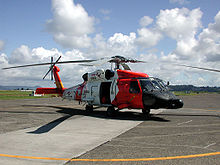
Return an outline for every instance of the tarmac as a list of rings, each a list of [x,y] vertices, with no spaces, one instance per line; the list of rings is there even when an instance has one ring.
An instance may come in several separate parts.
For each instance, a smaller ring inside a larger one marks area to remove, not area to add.
[[[87,165],[94,164],[140,164],[165,165],[194,164],[205,165],[209,164],[220,165],[220,94],[202,94],[194,96],[182,96],[184,103],[184,107],[178,110],[153,110],[151,119],[147,119],[142,115],[141,111],[133,110],[124,110],[119,112],[117,116],[110,118],[106,117],[106,108],[96,108],[93,113],[88,113],[84,110],[86,105],[80,105],[76,102],[72,102],[58,98],[15,100],[0,100],[0,164],[4,164],[23,165],[28,164],[32,165],[57,164],[68,164],[66,165],[79,164]]]

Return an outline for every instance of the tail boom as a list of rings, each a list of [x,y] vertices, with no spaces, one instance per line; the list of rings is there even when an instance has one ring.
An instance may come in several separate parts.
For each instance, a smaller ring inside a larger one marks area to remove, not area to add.
[[[37,88],[36,90],[36,94],[59,94],[59,96],[62,96],[65,89],[63,85],[59,75],[58,72],[61,70],[56,66],[53,67],[53,72],[55,80],[56,88]]]
[[[65,89],[61,90],[57,88],[37,88],[36,90],[36,94],[59,94],[61,97],[63,94],[64,90]]]

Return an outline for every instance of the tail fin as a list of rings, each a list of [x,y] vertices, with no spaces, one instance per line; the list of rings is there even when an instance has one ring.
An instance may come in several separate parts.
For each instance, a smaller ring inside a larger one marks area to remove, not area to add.
[[[63,86],[62,82],[58,73],[60,70],[57,66],[54,66],[53,70],[55,81],[55,82],[57,89],[62,90],[64,90],[64,86]]]
[[[65,89],[63,85],[59,75],[58,72],[61,70],[56,66],[53,67],[53,72],[55,80],[56,88],[37,88],[36,90],[36,94],[59,94],[61,97]]]

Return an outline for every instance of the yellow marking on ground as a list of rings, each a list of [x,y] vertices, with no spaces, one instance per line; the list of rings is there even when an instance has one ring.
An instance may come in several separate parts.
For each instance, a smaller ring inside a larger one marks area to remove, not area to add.
[[[72,159],[70,158],[57,158],[45,157],[41,157],[27,156],[13,155],[4,154],[0,154],[0,157],[5,157],[16,158],[31,159],[46,160],[61,160],[68,161]]]
[[[30,159],[47,160],[59,160],[75,162],[79,161],[80,162],[124,162],[129,161],[127,162],[143,161],[147,161],[164,160],[182,159],[193,158],[204,157],[211,156],[220,155],[220,152],[212,152],[214,153],[209,153],[199,154],[191,155],[175,156],[167,157],[149,158],[143,158],[125,159],[76,159],[64,158],[60,158],[42,157],[24,156],[15,155],[1,154],[0,153],[0,157],[20,158],[26,159]]]

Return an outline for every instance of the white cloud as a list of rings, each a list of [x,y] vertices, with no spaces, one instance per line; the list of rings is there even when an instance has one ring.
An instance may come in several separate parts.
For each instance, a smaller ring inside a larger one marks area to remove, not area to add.
[[[104,15],[107,15],[111,13],[111,10],[105,9],[101,9],[98,11]]]
[[[141,27],[145,27],[151,24],[152,24],[153,20],[152,18],[148,16],[145,16],[140,19],[139,23]]]
[[[66,48],[85,48],[90,46],[91,39],[88,35],[94,32],[94,18],[89,16],[85,9],[79,4],[74,4],[73,0],[52,0],[53,19],[47,21],[46,25],[47,31],[51,33],[53,36],[55,41],[61,45]]]
[[[61,45],[65,48],[89,48],[87,47],[91,46],[91,38],[86,35],[87,34],[80,36],[68,35],[60,34],[62,33],[54,35],[54,39],[57,43]]]
[[[1,67],[6,67],[8,64],[8,56],[6,54],[2,53],[1,55],[0,53],[0,63]]]
[[[47,58],[54,56],[52,57],[57,58],[61,55],[63,54],[55,48],[53,48],[50,50],[48,50],[42,47],[37,47],[39,48],[33,48],[31,51],[31,55],[30,53],[31,59],[31,60],[35,60],[36,62],[36,60],[41,61],[45,60],[45,61],[49,59]]]
[[[117,55],[130,56],[134,56],[132,55],[136,54],[136,50],[137,48],[135,44],[136,35],[137,34],[132,32],[128,35],[127,35],[120,33],[116,33],[109,37],[108,39],[104,38],[102,34],[96,34],[92,41],[93,41],[93,46],[90,47],[83,56],[88,59],[99,59],[105,57],[111,57]]]
[[[116,47],[118,46],[127,47],[134,43],[135,37],[136,39],[136,34],[134,33],[130,33],[130,35],[128,36],[121,33],[115,33],[113,36],[108,39],[109,44],[113,47],[116,46]]]
[[[213,62],[219,62],[220,60],[220,29],[219,31],[220,25],[220,13],[219,11],[215,17],[215,22],[208,25],[208,28],[203,29],[198,38],[199,38],[197,46],[196,45],[195,49],[200,55],[203,55],[204,59],[204,61]]]
[[[5,43],[3,40],[0,40],[0,51],[2,51],[4,49]]]
[[[186,8],[178,9],[180,8],[174,8],[176,9],[166,10],[161,10],[159,15],[157,16],[157,20],[156,22],[158,30],[159,30],[164,34],[169,37],[177,41],[177,46],[175,50],[173,52],[182,59],[195,58],[194,55],[193,48],[197,45],[197,41],[195,37],[198,31],[202,26],[201,21],[202,13],[200,9],[199,8],[191,10],[190,10]]]
[[[100,9],[99,11],[102,15],[102,19],[105,20],[110,20],[110,18],[109,14],[111,13],[111,10],[107,9]]]
[[[218,27],[220,23],[220,12],[216,15],[214,23],[209,24],[208,28],[203,29],[202,33],[198,34],[198,33],[202,27],[201,19],[202,17],[202,13],[200,9],[195,9],[191,10],[184,8],[180,9],[176,8],[177,9],[165,10],[161,10],[155,21],[156,23],[155,27],[150,29],[144,28],[138,30],[139,37],[136,39],[149,46],[155,46],[160,39],[156,40],[156,35],[145,35],[148,34],[152,34],[153,30],[159,33],[163,37],[169,37],[176,41],[176,48],[168,54],[161,53],[156,60],[155,57],[157,55],[148,54],[142,55],[142,59],[147,59],[147,61],[153,61],[138,67],[138,69],[146,72],[153,76],[157,76],[163,79],[171,81],[171,83],[176,84],[183,84],[206,85],[215,85],[220,83],[218,77],[218,73],[207,72],[199,70],[176,66],[171,63],[177,63],[203,67],[220,69],[220,35]],[[150,41],[152,45],[146,43]],[[145,36],[142,39],[141,36]],[[212,80],[216,80],[213,83]],[[154,44],[152,44],[154,40]]]
[[[181,5],[191,3],[187,0],[169,0],[170,3],[177,3]]]
[[[40,47],[32,49],[25,45],[23,45],[13,51],[12,55],[8,57],[8,56],[2,53],[0,56],[0,61],[1,67],[8,67],[12,66],[29,64],[40,63],[50,62],[51,55],[54,57],[54,61],[61,55],[62,57],[60,61],[73,60],[79,60],[84,59],[83,53],[78,50],[74,49],[70,51],[63,53],[54,48],[50,50]],[[34,66],[36,67],[21,68],[17,69],[3,70],[1,78],[1,85],[28,85],[33,86],[37,85],[44,86],[49,86],[53,87],[55,85],[47,79],[42,81],[42,78],[49,68],[49,66]],[[82,78],[81,77],[83,73],[87,71],[88,67],[83,67],[76,64],[70,64],[66,65],[58,65],[61,69],[60,75],[63,82],[65,86],[71,86],[77,83],[82,82]]]
[[[9,63],[14,64],[19,64],[26,63],[30,62],[32,57],[30,56],[31,52],[31,51],[28,46],[24,45],[22,45],[18,48],[17,48],[14,50],[9,58]]]
[[[138,29],[137,30],[138,38],[137,36],[136,42],[137,46],[141,48],[149,48],[154,46],[158,44],[158,43],[162,38],[163,37],[162,35],[157,28],[149,28],[145,27],[153,23],[153,19],[152,18],[148,16],[145,16],[140,19],[139,23],[141,27],[142,28]]]
[[[157,45],[157,43],[161,40],[162,36],[160,32],[156,30],[152,29],[142,28],[137,30],[138,36],[138,38],[136,40],[137,45],[138,45],[143,48],[149,48],[153,46]]]
[[[125,35],[121,33],[115,33],[113,36],[108,39],[107,44],[107,45],[109,49],[113,54],[113,56],[118,54],[121,55],[128,55],[132,56],[136,49],[136,48],[134,44],[136,38],[136,34],[134,33],[130,33],[128,37],[128,35]]]
[[[176,40],[180,40],[193,37],[201,26],[201,21],[202,13],[199,8],[191,10],[191,12],[189,9],[185,8],[179,9],[180,8],[175,8],[175,9],[168,10],[170,9],[162,10],[161,10],[159,15],[157,17],[157,24],[158,28],[168,36]]]
[[[171,81],[171,83],[181,84],[208,85],[211,80],[216,80],[215,84],[220,83],[219,76],[214,73],[205,73],[201,71],[179,67],[172,65],[164,65],[174,62],[204,67],[219,68],[220,54],[220,12],[216,15],[214,23],[210,23],[208,27],[204,29],[198,34],[202,27],[201,19],[202,15],[201,9],[196,9],[190,10],[185,8],[179,9],[177,8],[173,9],[161,10],[153,24],[153,19],[147,16],[142,17],[139,22],[141,26],[136,33],[132,32],[130,34],[116,33],[108,38],[104,38],[102,34],[95,34],[94,39],[88,36],[95,31],[94,26],[94,18],[89,16],[85,9],[80,5],[75,5],[72,0],[52,0],[53,19],[49,20],[46,25],[48,30],[53,36],[56,42],[65,47],[73,49],[64,53],[56,49],[48,50],[42,47],[32,49],[25,45],[16,48],[10,56],[3,54],[0,55],[0,64],[5,67],[15,65],[43,62],[50,62],[50,56],[56,56],[62,55],[61,61],[69,60],[92,59],[97,59],[103,57],[110,57],[116,55],[121,55],[127,57],[131,57],[149,62],[143,64],[131,65],[135,71],[145,72],[152,76],[160,77],[160,78]],[[18,82],[33,85],[40,83],[41,86],[53,85],[53,83],[41,80],[48,67],[33,68],[5,71],[2,75],[2,84],[15,83],[19,80],[27,80]],[[60,75],[65,86],[72,86],[83,81],[81,80],[82,73],[89,72],[97,68],[90,68],[73,64],[60,65],[61,70]],[[157,49],[157,45],[164,37],[168,37],[176,41],[176,48],[169,53],[158,52],[145,53],[137,55],[143,47],[147,52],[150,49]],[[110,11],[103,11],[103,15],[108,15]],[[151,29],[146,27],[152,23]],[[10,81],[8,77],[12,77]]]
[[[210,30],[211,29],[219,33],[220,33],[220,10],[215,17],[215,23],[213,24],[208,25],[210,26]]]

